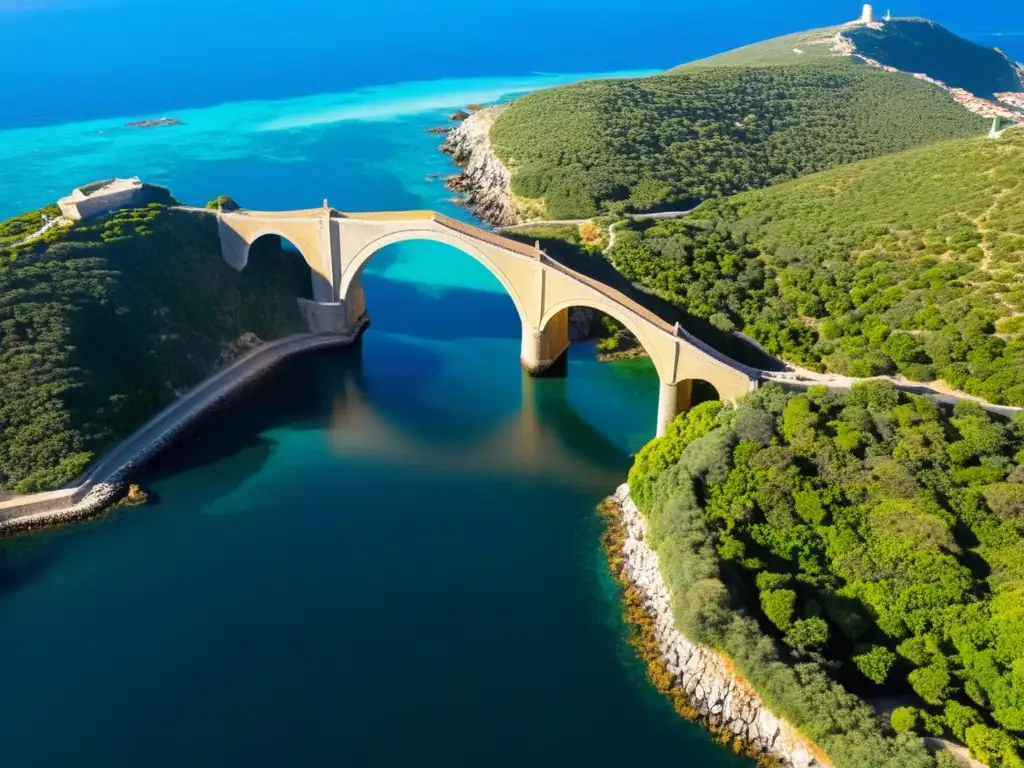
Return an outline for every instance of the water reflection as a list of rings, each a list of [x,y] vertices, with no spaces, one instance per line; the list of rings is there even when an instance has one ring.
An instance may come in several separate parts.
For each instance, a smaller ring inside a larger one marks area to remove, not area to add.
[[[491,427],[487,433],[469,441],[443,442],[418,436],[416,428],[379,398],[375,398],[370,387],[361,379],[359,366],[347,366],[338,370],[341,379],[333,383],[329,420],[329,440],[339,454],[360,456],[423,470],[469,475],[514,476],[529,480],[545,480],[582,488],[610,488],[620,480],[630,460],[628,455],[613,444],[571,408],[563,390],[553,382],[536,380],[523,372],[520,403],[513,413]],[[573,445],[586,445],[586,453],[576,450]]]

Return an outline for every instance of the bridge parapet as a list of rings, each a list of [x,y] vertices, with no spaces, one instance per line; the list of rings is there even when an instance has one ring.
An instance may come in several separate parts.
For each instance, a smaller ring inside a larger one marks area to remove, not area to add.
[[[375,253],[386,246],[405,241],[423,239],[445,243],[463,251],[482,264],[502,283],[515,305],[523,325],[522,361],[531,372],[540,372],[555,362],[568,346],[568,310],[575,306],[589,307],[612,316],[628,328],[651,357],[662,385],[658,425],[659,434],[680,409],[688,407],[693,379],[708,380],[725,400],[733,400],[758,386],[759,372],[735,361],[609,285],[567,267],[538,248],[432,211],[378,212],[354,213],[337,211],[326,206],[322,208],[283,212],[238,211],[217,212],[224,258],[238,270],[246,266],[250,244],[265,234],[279,235],[296,246],[314,274],[314,304],[302,307],[312,327],[335,331],[364,320],[365,306],[360,280],[362,270]]]

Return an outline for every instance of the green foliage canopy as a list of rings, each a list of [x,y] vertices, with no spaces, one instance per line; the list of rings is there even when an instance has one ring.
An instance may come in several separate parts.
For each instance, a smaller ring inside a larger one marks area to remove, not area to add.
[[[12,248],[28,232],[36,230],[45,210],[0,223],[0,489],[27,492],[57,487],[79,474],[100,452],[130,434],[154,414],[223,365],[234,346],[245,333],[267,340],[305,329],[295,299],[310,292],[309,272],[304,263],[261,241],[253,248],[248,268],[239,273],[222,261],[215,217],[174,210],[157,203],[51,230],[40,240]]]
[[[693,639],[723,649],[768,701],[812,738],[841,766],[897,765],[894,756],[923,766],[930,758],[911,749],[912,729],[965,741],[978,758],[997,766],[1019,766],[1024,737],[1024,648],[1024,514],[1023,495],[993,489],[1024,488],[1024,418],[1005,423],[966,400],[947,413],[927,399],[903,394],[885,382],[873,381],[839,393],[817,386],[801,394],[788,394],[771,384],[728,408],[701,407],[675,420],[667,434],[640,451],[630,475],[669,586],[680,630]],[[845,690],[868,696],[911,699],[914,717],[903,712],[891,721],[905,741],[882,737],[877,720],[852,699],[824,704],[825,690]],[[862,744],[854,748],[837,734],[855,734]],[[777,658],[788,645],[788,664]]]
[[[823,60],[787,67],[701,68],[640,79],[589,81],[532,93],[515,101],[496,120],[490,132],[495,151],[513,172],[512,189],[518,195],[546,200],[549,219],[589,217],[606,208],[644,210],[690,207],[699,202],[771,184],[854,161],[902,150],[933,141],[982,134],[988,123],[958,106],[945,91],[911,77],[857,65],[850,60]]]

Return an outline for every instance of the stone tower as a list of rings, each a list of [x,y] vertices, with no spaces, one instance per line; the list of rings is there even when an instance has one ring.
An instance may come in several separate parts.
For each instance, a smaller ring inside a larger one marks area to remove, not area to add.
[[[861,23],[867,24],[871,24],[874,20],[873,13],[873,9],[871,4],[864,4],[862,12]]]

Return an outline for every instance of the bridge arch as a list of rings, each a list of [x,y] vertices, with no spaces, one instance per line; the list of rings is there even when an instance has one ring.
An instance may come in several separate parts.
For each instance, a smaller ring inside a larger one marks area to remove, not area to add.
[[[468,239],[434,229],[426,228],[412,228],[391,232],[373,239],[363,245],[346,264],[339,288],[339,294],[343,302],[349,302],[353,295],[354,286],[358,286],[360,277],[365,267],[377,252],[386,247],[400,243],[421,240],[437,242],[454,248],[466,254],[485,267],[501,284],[512,301],[522,323],[527,323],[527,316],[524,303],[508,276],[477,246]]]
[[[304,252],[302,242],[290,236],[286,231],[276,228],[267,228],[256,232],[251,238],[245,242],[244,248],[240,249],[240,255],[239,264],[232,264],[237,270],[244,270],[249,267],[251,256],[254,249],[258,250],[273,240],[277,243],[279,249],[285,257],[295,258],[286,252],[289,248],[295,251],[308,271],[309,277],[309,288],[303,292],[298,298],[311,299],[325,289],[324,281],[320,274],[314,269],[308,253]]]
[[[260,241],[269,237],[278,237],[282,244],[286,243],[296,250],[311,269],[313,263],[310,259],[309,254],[305,253],[301,244],[287,234],[282,228],[272,227],[267,227],[258,230],[244,240],[245,244],[241,251],[241,264],[233,265],[237,269],[243,269],[247,266],[252,248]]]
[[[540,327],[542,334],[549,329],[551,321],[562,312],[566,312],[574,307],[588,308],[608,315],[623,325],[635,338],[650,358],[661,382],[671,383],[674,377],[673,360],[665,360],[658,352],[658,348],[648,333],[626,312],[608,302],[581,296],[555,304],[546,310],[541,319]]]

